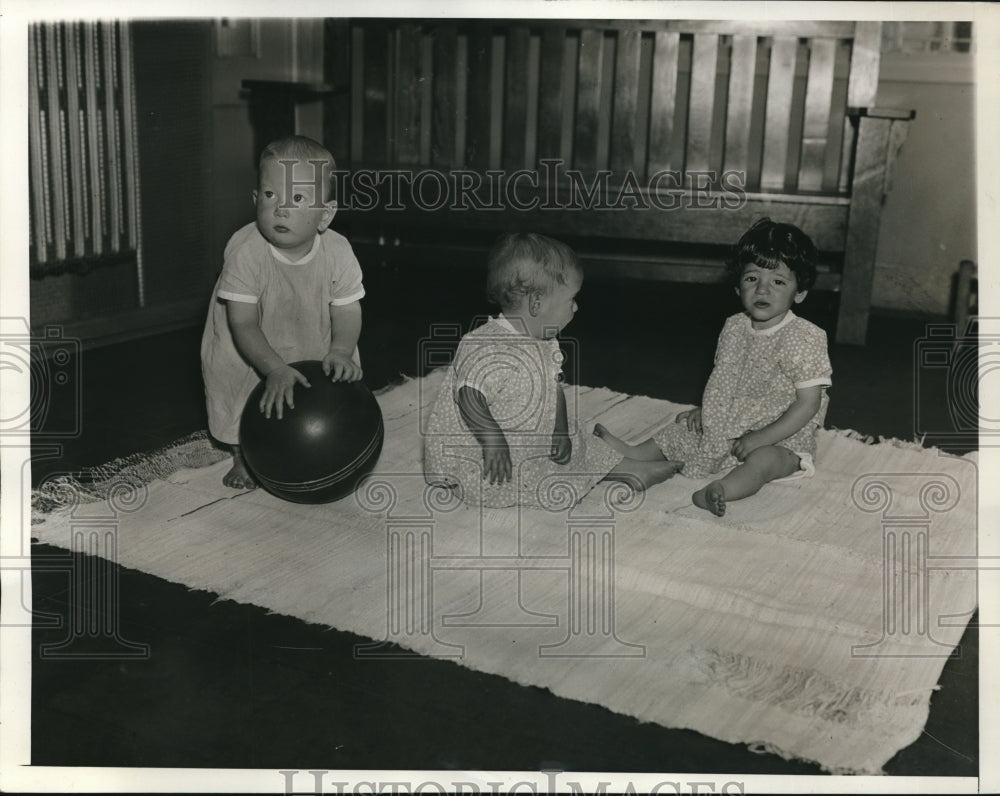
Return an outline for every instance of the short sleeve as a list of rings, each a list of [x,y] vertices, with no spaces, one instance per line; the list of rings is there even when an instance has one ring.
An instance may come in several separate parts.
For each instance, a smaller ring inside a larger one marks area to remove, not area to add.
[[[361,299],[365,294],[362,271],[359,263],[348,241],[335,233],[327,232],[324,235],[324,244],[327,245],[326,236],[337,235],[329,240],[329,244],[334,262],[332,291],[330,300],[330,304],[338,306],[352,303]]]
[[[248,303],[257,303],[262,293],[260,261],[252,256],[248,246],[237,246],[229,245],[227,249],[217,295],[222,299]]]
[[[813,324],[803,325],[801,329],[795,330],[795,334],[790,335],[782,355],[781,362],[782,369],[790,379],[796,389],[818,386],[829,387],[832,383],[832,367],[829,359],[826,332]]]

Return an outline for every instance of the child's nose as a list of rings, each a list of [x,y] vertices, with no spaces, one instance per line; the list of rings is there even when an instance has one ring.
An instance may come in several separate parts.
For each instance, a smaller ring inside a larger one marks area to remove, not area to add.
[[[284,207],[282,202],[278,202],[275,206],[274,212],[277,217],[287,217],[289,212],[287,207]]]

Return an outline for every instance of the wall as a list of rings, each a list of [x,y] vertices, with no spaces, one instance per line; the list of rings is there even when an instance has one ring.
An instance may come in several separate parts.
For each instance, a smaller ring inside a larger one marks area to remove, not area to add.
[[[889,108],[914,108],[917,114],[897,162],[892,190],[885,202],[878,248],[873,300],[875,307],[923,315],[943,315],[951,312],[952,280],[961,259],[977,259],[975,132],[975,89],[970,56],[942,54],[938,55],[884,57],[877,105]]]
[[[241,87],[243,79],[320,81],[322,77],[322,20],[306,19],[265,19],[228,22],[235,29],[228,33],[216,25],[215,47],[211,65],[211,122],[213,145],[212,162],[212,273],[219,273],[225,244],[234,231],[254,218],[251,194],[256,184],[257,159],[248,109]],[[305,134],[321,138],[321,130],[314,119],[303,119],[298,129]],[[224,39],[227,35],[235,39],[230,46]]]

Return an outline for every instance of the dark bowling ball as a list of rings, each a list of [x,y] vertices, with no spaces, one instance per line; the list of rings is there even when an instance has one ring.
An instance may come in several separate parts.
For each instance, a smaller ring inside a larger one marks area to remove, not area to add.
[[[245,460],[259,484],[269,492],[285,500],[300,503],[325,503],[343,498],[354,490],[359,479],[372,470],[380,454],[384,437],[383,419],[378,403],[368,388],[361,382],[334,382],[323,373],[320,361],[304,361],[291,364],[311,382],[309,389],[297,383],[294,388],[294,408],[284,407],[280,421],[272,410],[270,420],[259,409],[265,383],[258,385],[247,400],[241,418],[240,443]]]

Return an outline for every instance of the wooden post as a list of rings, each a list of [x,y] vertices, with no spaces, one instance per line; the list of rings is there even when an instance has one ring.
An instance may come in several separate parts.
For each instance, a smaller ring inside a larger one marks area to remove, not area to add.
[[[842,275],[841,295],[836,337],[836,342],[861,345],[865,344],[871,299],[881,211],[894,160],[905,136],[905,126],[914,114],[868,110],[858,117],[859,127]],[[894,130],[894,125],[903,126]]]

